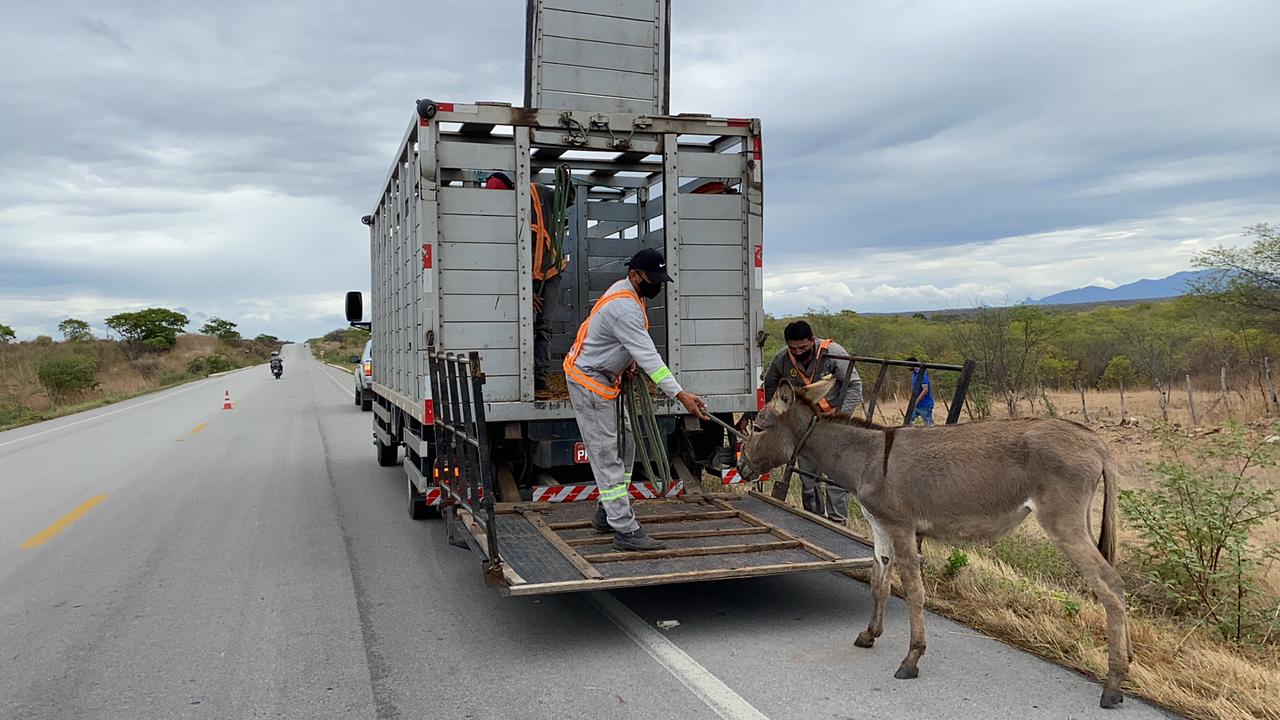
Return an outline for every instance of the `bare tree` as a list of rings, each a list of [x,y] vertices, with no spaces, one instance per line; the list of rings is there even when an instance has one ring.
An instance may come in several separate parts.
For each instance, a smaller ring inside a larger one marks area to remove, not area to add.
[[[1019,416],[1018,402],[1024,396],[1033,401],[1037,368],[1050,340],[1057,334],[1061,326],[1061,319],[1039,308],[1026,306],[1012,307],[980,306],[966,318],[951,325],[951,333],[957,346],[965,356],[974,359],[980,374],[992,390],[1000,394],[1011,417]]]
[[[1168,422],[1168,406],[1173,380],[1179,369],[1175,351],[1173,334],[1167,324],[1123,318],[1115,320],[1115,327],[1123,339],[1129,359],[1137,370],[1148,378],[1158,392],[1162,419]]]
[[[1259,223],[1244,228],[1243,236],[1251,239],[1251,245],[1243,248],[1233,248],[1220,245],[1198,254],[1193,261],[1196,266],[1221,271],[1192,285],[1192,294],[1208,297],[1241,307],[1264,311],[1270,314],[1280,312],[1280,225]],[[1278,319],[1273,316],[1270,320],[1273,324]]]

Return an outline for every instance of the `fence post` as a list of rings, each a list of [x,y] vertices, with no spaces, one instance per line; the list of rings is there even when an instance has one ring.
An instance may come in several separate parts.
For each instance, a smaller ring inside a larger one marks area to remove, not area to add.
[[[1078,380],[1076,382],[1076,387],[1080,396],[1083,417],[1085,424],[1090,424],[1090,419],[1088,413],[1086,402],[1086,397],[1085,390],[1082,383]]]
[[[1265,403],[1267,406],[1267,413],[1269,415],[1273,406],[1280,405],[1280,401],[1277,400],[1277,393],[1269,363],[1269,357],[1264,357],[1264,368],[1269,394],[1269,402]]]
[[[1186,381],[1186,386],[1191,417],[1193,427],[1198,427],[1199,423],[1194,403],[1191,379],[1189,374],[1185,375]]]
[[[1229,415],[1231,410],[1227,383],[1227,369],[1225,365],[1222,365],[1220,372],[1220,384],[1222,400],[1225,410]]]

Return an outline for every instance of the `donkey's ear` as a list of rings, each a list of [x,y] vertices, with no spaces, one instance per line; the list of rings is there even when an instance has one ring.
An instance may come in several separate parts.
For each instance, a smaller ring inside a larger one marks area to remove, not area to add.
[[[816,405],[824,398],[828,396],[834,384],[834,379],[825,379],[814,383],[807,385],[800,389],[799,394],[804,401],[811,405]]]
[[[788,382],[783,382],[779,384],[774,399],[779,413],[784,412],[795,402],[795,391],[792,385]]]

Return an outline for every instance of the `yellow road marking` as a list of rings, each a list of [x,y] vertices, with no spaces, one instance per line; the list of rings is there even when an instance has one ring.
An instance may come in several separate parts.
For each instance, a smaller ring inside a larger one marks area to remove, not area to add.
[[[208,423],[202,422],[196,426],[190,431],[192,434],[200,432],[206,428]]]
[[[39,547],[84,515],[91,509],[105,499],[107,495],[98,495],[91,498],[61,518],[44,530],[26,541],[20,547],[24,549]]]

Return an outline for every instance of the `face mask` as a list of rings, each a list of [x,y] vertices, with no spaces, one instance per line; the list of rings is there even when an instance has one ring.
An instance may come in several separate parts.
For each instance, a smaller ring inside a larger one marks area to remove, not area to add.
[[[647,299],[652,299],[658,296],[662,289],[662,285],[658,283],[654,283],[647,280],[641,280],[638,285],[638,291],[641,296]]]
[[[802,363],[807,363],[813,358],[813,349],[811,348],[802,353],[792,352],[793,357],[798,361]]]

